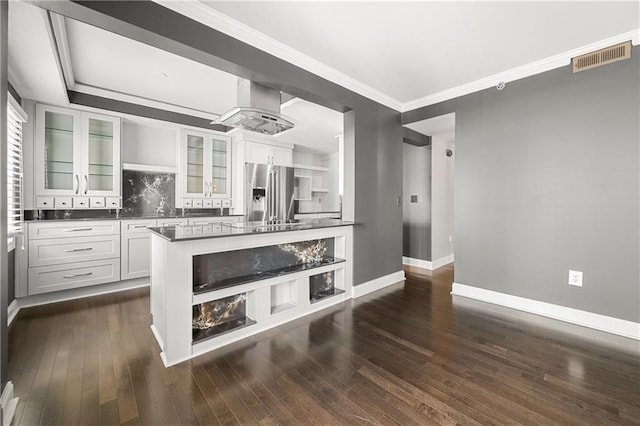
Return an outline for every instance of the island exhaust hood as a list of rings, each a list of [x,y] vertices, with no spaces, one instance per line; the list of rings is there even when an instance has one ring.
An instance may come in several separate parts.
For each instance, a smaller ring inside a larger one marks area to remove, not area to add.
[[[276,90],[245,79],[238,79],[237,94],[237,100],[238,106],[227,112],[212,122],[212,124],[221,124],[230,127],[243,129],[269,135],[273,135],[281,133],[294,128],[294,122],[289,118],[280,114],[281,97],[280,92]]]

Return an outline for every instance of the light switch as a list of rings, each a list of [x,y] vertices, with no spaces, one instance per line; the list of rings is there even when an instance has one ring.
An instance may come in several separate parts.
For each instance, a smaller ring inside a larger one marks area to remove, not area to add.
[[[418,201],[418,196],[416,195],[411,195],[411,203],[417,203]]]

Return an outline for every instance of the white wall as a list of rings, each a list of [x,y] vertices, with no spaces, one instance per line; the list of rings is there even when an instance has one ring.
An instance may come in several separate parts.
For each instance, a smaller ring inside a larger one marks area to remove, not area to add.
[[[128,163],[145,164],[149,165],[175,167],[179,167],[177,152],[178,152],[179,132],[177,127],[175,128],[168,126],[153,125],[140,122],[135,122],[129,119],[123,119],[122,147],[122,163]]]
[[[454,251],[454,180],[455,144],[453,140],[447,141],[436,136],[432,136],[432,180],[431,184],[432,206],[432,258],[434,262],[452,255]],[[454,152],[452,157],[445,156],[447,148]]]

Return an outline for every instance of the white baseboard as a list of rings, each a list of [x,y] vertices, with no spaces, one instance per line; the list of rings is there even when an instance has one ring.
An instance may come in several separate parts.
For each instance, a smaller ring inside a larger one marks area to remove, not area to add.
[[[367,282],[353,287],[353,298],[357,298],[375,291],[383,288],[397,283],[405,280],[405,276],[404,271],[401,270],[393,273]]]
[[[33,295],[14,299],[8,308],[8,325],[10,325],[17,315],[20,309],[35,306],[95,296],[144,287],[150,286],[150,277],[144,277],[111,283],[62,291]]]
[[[430,261],[408,257],[403,257],[403,264],[405,265],[417,267],[422,268],[428,270],[434,270],[453,262],[454,262],[454,254],[438,259],[435,261]]]
[[[574,324],[633,339],[640,340],[640,323],[620,319],[567,307],[506,294],[453,282],[451,294],[465,297],[490,303]]]
[[[0,417],[2,426],[10,426],[12,422],[16,409],[18,402],[18,398],[14,398],[14,391],[13,384],[10,380],[5,386],[0,397]]]

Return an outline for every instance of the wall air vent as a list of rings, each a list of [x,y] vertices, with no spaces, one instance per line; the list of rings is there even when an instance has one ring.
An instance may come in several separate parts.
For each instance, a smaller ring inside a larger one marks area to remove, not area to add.
[[[604,65],[622,60],[631,58],[631,41],[622,43],[579,56],[572,59],[573,69],[573,73],[582,71]]]

